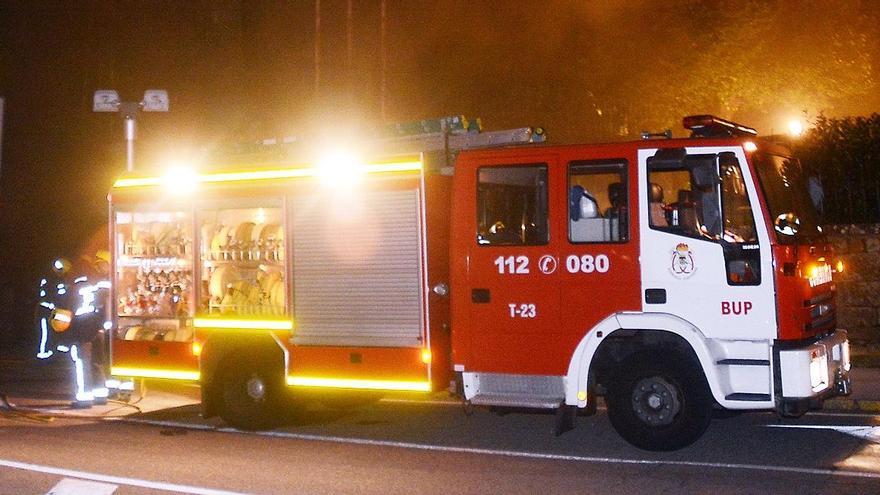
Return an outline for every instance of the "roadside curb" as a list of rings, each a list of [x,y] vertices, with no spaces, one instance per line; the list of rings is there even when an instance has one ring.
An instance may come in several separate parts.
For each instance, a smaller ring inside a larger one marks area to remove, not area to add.
[[[863,412],[870,413],[880,413],[880,400],[860,399],[834,398],[824,402],[822,410],[833,411]]]

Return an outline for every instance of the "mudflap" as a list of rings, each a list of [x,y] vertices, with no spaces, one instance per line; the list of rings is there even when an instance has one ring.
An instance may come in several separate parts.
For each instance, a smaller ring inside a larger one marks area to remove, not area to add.
[[[562,402],[557,410],[554,428],[553,431],[554,436],[560,436],[566,432],[574,429],[575,425],[575,419],[577,416],[577,406],[570,406]]]

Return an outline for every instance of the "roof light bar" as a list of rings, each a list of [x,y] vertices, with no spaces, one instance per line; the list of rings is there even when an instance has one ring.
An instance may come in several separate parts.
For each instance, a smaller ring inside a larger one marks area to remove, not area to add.
[[[727,120],[711,115],[691,115],[683,118],[683,127],[691,131],[691,137],[725,137],[748,136],[756,136],[757,132],[755,129]]]

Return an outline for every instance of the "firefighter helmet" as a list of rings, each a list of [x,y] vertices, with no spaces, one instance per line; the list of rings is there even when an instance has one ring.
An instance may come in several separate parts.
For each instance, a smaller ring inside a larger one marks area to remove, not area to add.
[[[62,257],[55,260],[52,265],[53,269],[57,274],[62,275],[68,273],[72,267],[72,263],[67,259]]]

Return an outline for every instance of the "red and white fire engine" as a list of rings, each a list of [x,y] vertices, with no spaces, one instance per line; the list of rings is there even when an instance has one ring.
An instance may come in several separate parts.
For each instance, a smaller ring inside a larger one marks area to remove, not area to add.
[[[372,143],[359,160],[339,155],[302,167],[277,144],[257,163],[210,170],[124,177],[115,183],[110,196],[111,241],[114,249],[112,375],[200,381],[204,415],[219,415],[235,427],[263,428],[277,421],[290,393],[323,389],[358,393],[455,390],[469,406],[557,409],[559,433],[570,427],[577,409],[594,410],[598,396],[604,396],[612,424],[629,443],[650,450],[678,449],[695,441],[708,428],[713,410],[774,410],[784,415],[801,415],[831,396],[849,393],[849,352],[846,332],[836,327],[834,273],[842,268],[824,237],[798,164],[784,149],[758,139],[752,129],[710,116],[685,117],[691,138],[558,146],[536,143],[542,135],[530,128],[491,132],[468,129],[460,117],[443,119],[435,131]]]

